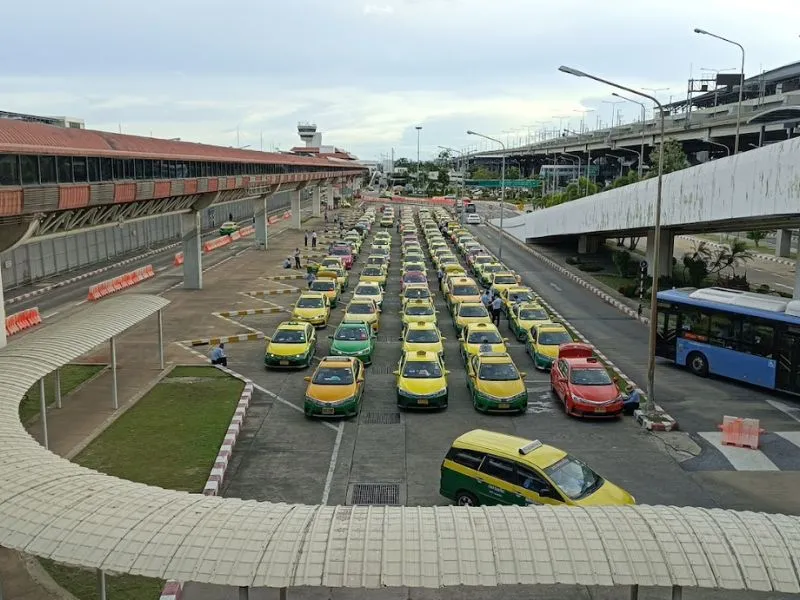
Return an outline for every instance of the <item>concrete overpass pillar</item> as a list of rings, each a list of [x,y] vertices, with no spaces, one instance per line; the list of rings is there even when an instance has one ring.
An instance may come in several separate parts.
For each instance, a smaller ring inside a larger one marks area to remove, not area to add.
[[[321,204],[321,186],[315,186],[312,190],[312,217],[322,217]]]
[[[291,220],[290,227],[291,229],[300,230],[302,222],[301,207],[301,191],[290,192],[291,212]]]
[[[255,239],[256,245],[259,249],[267,250],[268,245],[268,195],[264,195],[256,200],[254,210]]]
[[[332,184],[328,183],[327,182],[326,186],[326,201],[328,209],[331,210],[334,208],[334,193]]]
[[[775,246],[775,254],[779,257],[789,257],[791,254],[791,247],[793,230],[789,229],[780,229],[776,231]]]
[[[672,260],[674,253],[674,234],[662,228],[660,237],[659,260],[658,277],[667,276],[672,276]],[[653,250],[655,246],[655,230],[650,230],[647,234],[646,260],[648,264],[648,275],[654,277],[655,267],[653,257]]]
[[[593,254],[598,251],[600,240],[597,236],[581,235],[578,239],[578,254]]]
[[[189,213],[181,215],[181,223],[182,239],[184,259],[183,269],[184,283],[184,289],[198,290],[202,289],[202,279],[201,214],[198,210]]]

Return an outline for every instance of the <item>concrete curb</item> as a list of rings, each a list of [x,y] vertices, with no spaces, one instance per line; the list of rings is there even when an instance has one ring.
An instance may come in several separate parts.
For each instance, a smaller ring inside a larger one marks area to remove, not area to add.
[[[789,258],[779,257],[773,255],[755,252],[753,254],[754,258],[768,262],[772,262],[792,267],[796,265],[796,261]],[[730,249],[728,245],[718,243],[688,235],[678,235],[679,238],[696,243],[703,243],[706,245],[716,249]]]
[[[203,495],[212,496],[217,496],[225,476],[233,450],[242,428],[252,397],[254,388],[252,381],[222,366],[217,366],[216,368],[241,381],[245,384],[239,400],[212,468],[203,491]],[[183,586],[181,582],[175,581],[166,581],[160,595],[160,600],[180,600],[182,596]]]
[[[197,346],[216,345],[220,343],[233,343],[250,341],[254,341],[264,338],[264,333],[252,333],[218,337],[219,338],[207,338],[176,342],[182,345]],[[247,314],[264,314],[273,310],[271,309],[250,309],[260,311],[256,313],[247,312]]]
[[[570,271],[513,236],[503,232],[505,236],[554,270],[558,271],[598,296],[607,303],[644,324],[649,324],[649,318],[640,316],[632,309],[590,283],[579,277]],[[646,429],[652,431],[670,431],[678,429],[678,422],[658,405],[654,404],[654,413],[658,414],[654,419],[651,414],[646,415],[640,410],[634,411],[634,416],[639,424]],[[631,387],[641,389],[636,383],[623,372],[576,328],[548,303],[539,296],[541,304],[578,337],[582,342],[592,345],[597,356]],[[499,228],[489,224],[490,229],[500,232]]]

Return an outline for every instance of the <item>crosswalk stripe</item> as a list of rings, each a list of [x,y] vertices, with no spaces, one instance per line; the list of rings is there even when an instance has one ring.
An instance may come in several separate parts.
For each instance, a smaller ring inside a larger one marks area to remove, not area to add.
[[[788,441],[796,446],[800,449],[800,431],[791,431],[789,432],[775,432],[775,434]]]
[[[701,432],[697,433],[702,437],[721,453],[736,470],[741,471],[778,471],[780,470],[762,451],[726,445],[721,444],[722,435],[721,432]]]

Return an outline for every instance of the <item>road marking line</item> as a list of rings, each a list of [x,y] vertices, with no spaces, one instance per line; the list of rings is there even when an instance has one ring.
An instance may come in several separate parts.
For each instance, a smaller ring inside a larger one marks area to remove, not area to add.
[[[789,432],[774,432],[779,436],[783,438],[791,443],[796,446],[800,448],[800,431],[793,431]]]
[[[60,313],[60,311],[55,311],[50,313],[42,315],[42,319],[48,319]]]
[[[559,292],[563,292],[563,290],[556,284],[552,282],[550,282],[550,286],[554,288],[555,290]]]
[[[254,382],[253,384],[254,388],[264,393],[274,399],[299,412],[304,413],[304,410],[300,407],[265,388]],[[320,421],[321,424],[333,430],[338,432],[338,427],[326,421]]]
[[[780,411],[795,421],[800,422],[800,408],[797,408],[776,400],[770,399],[768,397],[765,401],[774,408]]]
[[[321,505],[327,505],[333,478],[336,466],[338,462],[338,456],[343,435],[344,422],[340,422],[337,427],[337,433],[329,464],[328,472],[327,473],[322,496]]]
[[[699,432],[699,435],[705,439],[721,453],[737,471],[779,471],[780,469],[761,451],[748,448],[743,448],[721,444],[722,432]]]
[[[794,289],[793,286],[791,286],[780,283],[775,282],[774,285],[782,287],[788,289],[792,290]]]

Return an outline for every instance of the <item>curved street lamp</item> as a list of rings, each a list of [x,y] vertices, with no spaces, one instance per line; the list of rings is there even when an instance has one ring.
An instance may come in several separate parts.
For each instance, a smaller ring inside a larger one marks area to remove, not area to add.
[[[473,135],[496,143],[500,145],[502,149],[501,162],[501,180],[500,203],[500,222],[498,236],[498,259],[502,261],[502,253],[504,233],[503,226],[504,210],[505,198],[504,194],[505,182],[505,158],[506,147],[504,143],[500,140],[492,137],[469,130],[468,130],[466,135]]]

